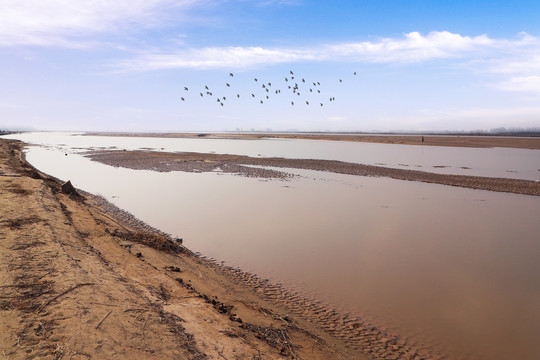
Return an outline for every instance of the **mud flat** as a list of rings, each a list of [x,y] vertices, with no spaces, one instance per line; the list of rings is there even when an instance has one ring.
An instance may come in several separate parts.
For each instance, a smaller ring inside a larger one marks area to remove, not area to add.
[[[21,142],[0,139],[0,350],[6,359],[79,359],[98,358],[143,359],[151,357],[166,359],[411,359],[433,358],[435,354],[416,349],[405,340],[389,336],[384,331],[365,323],[361,319],[344,316],[336,311],[237,269],[222,266],[194,254],[178,242],[153,229],[98,197],[80,191],[76,193],[62,187],[59,181],[34,169],[24,159]]]
[[[94,151],[87,153],[88,157],[95,161],[112,166],[141,170],[150,170],[163,172],[174,171],[201,172],[216,171],[234,173],[242,176],[285,179],[291,175],[286,172],[286,168],[324,171],[350,175],[384,177],[402,180],[416,181],[484,190],[540,196],[540,182],[529,180],[458,175],[447,175],[413,170],[399,169],[351,163],[339,161],[277,158],[258,158],[245,156],[198,153],[173,153],[142,151],[114,151]],[[281,172],[279,168],[285,169]]]

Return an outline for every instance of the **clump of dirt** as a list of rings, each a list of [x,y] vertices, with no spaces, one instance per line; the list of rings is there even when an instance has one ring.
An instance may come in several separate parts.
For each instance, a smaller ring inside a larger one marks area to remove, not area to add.
[[[123,239],[127,241],[130,241],[142,244],[157,250],[174,253],[180,253],[184,251],[184,248],[178,244],[174,242],[168,237],[164,235],[145,232],[140,231],[134,232],[129,232],[123,231],[115,230],[112,232],[108,232],[113,236],[118,237]]]
[[[247,323],[244,323],[239,326],[253,333],[255,337],[265,342],[272,347],[276,349],[280,352],[280,355],[296,358],[296,354],[295,350],[299,347],[294,345],[290,337],[287,329],[283,328],[278,328],[271,326],[267,326],[255,325]]]
[[[36,217],[21,217],[21,218],[6,220],[0,220],[0,223],[3,223],[5,227],[6,225],[11,230],[19,229],[25,225],[28,225],[43,221],[43,220]]]

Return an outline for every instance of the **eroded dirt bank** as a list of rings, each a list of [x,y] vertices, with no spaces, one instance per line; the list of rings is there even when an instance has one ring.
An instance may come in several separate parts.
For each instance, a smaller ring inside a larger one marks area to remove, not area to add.
[[[189,250],[99,198],[84,193],[80,196],[63,192],[59,181],[35,170],[25,160],[21,152],[22,142],[0,139],[0,351],[5,359],[245,359],[423,359],[436,357],[429,349],[411,345],[405,339],[393,336],[356,318],[346,316],[237,269],[223,267],[192,254]]]
[[[93,160],[108,165],[133,169],[144,169],[164,172],[173,171],[185,171],[194,172],[219,171],[233,173],[244,176],[268,178],[286,178],[290,176],[286,171],[261,168],[259,167],[289,168],[324,171],[350,175],[387,177],[401,180],[416,181],[484,190],[540,196],[540,182],[526,180],[472,176],[439,174],[421,171],[390,168],[328,160],[272,158],[257,158],[245,156],[198,153],[174,153],[143,151],[93,151],[86,155]]]

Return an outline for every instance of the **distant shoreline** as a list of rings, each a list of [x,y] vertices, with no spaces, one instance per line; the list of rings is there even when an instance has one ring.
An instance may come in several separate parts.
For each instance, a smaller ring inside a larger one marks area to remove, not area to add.
[[[478,135],[453,135],[417,134],[411,135],[397,134],[368,134],[346,133],[278,133],[269,132],[267,133],[225,133],[149,133],[151,132],[141,133],[89,132],[84,135],[91,136],[145,137],[178,138],[232,139],[267,139],[271,138],[286,139],[321,140],[362,142],[396,144],[434,146],[488,148],[493,147],[515,148],[540,150],[540,134],[532,135],[496,135],[492,134]]]

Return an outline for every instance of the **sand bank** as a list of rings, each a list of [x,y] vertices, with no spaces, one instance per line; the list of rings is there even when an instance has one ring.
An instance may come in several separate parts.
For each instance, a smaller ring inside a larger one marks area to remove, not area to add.
[[[339,161],[306,159],[264,158],[257,158],[245,156],[201,153],[175,153],[140,151],[92,151],[86,155],[93,160],[108,165],[133,169],[144,169],[164,172],[173,171],[203,172],[210,171],[216,171],[234,173],[242,176],[285,179],[291,176],[284,170],[280,172],[279,168],[288,168],[323,171],[352,175],[384,177],[402,180],[422,182],[484,190],[540,196],[540,182],[526,180],[472,176],[439,174],[422,171],[399,169],[351,163]]]
[[[224,267],[195,255],[181,245],[103,200],[90,194],[67,194],[62,191],[60,182],[32,168],[21,153],[22,142],[0,139],[0,350],[7,359],[71,359],[86,358],[145,359],[151,357],[162,359],[416,359],[432,357],[414,348],[404,340],[392,337],[356,318],[349,317],[240,270]]]

